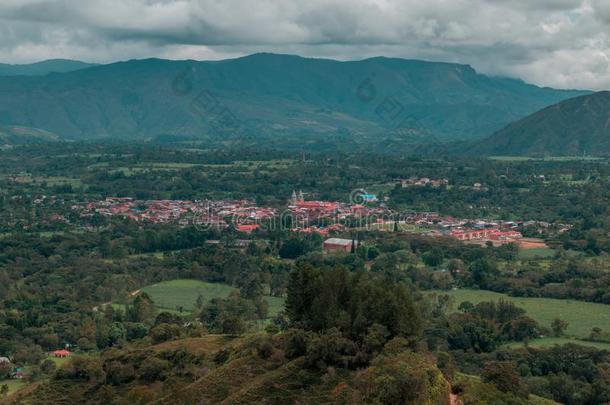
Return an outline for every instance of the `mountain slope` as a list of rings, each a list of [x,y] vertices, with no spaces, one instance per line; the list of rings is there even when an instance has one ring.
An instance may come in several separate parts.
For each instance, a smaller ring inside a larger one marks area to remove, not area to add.
[[[610,153],[610,91],[604,91],[589,95],[573,98],[551,106],[507,126],[479,144],[475,149],[480,152],[495,155],[579,155],[584,154],[597,155]]]
[[[12,76],[19,75],[32,76],[45,75],[51,73],[58,73],[69,72],[96,66],[96,64],[93,64],[79,61],[62,59],[53,59],[30,64],[0,64],[0,76]]]
[[[56,141],[58,140],[58,136],[50,132],[34,128],[9,126],[7,127],[0,126],[0,145],[7,145],[26,144],[47,142]]]
[[[137,60],[89,68],[68,73],[29,77],[0,77],[0,125],[19,125],[40,128],[74,139],[106,137],[139,138],[173,135],[223,139],[245,135],[276,142],[290,138],[301,143],[330,140],[369,144],[379,142],[381,136],[412,137],[418,141],[468,139],[482,137],[542,107],[585,92],[555,90],[526,84],[517,80],[478,75],[470,66],[399,59],[377,58],[348,62],[269,54],[256,54],[243,58],[213,62],[151,60]]]

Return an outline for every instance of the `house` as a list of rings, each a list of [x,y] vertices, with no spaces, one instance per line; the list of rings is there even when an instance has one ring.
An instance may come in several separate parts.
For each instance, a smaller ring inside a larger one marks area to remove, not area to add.
[[[0,364],[9,364],[11,363],[9,358],[7,357],[0,357]]]
[[[70,356],[71,354],[72,353],[67,350],[63,349],[59,350],[57,350],[53,352],[54,357],[59,358],[66,358]]]
[[[357,247],[357,241],[350,239],[330,238],[325,241],[323,245],[324,251],[329,252],[341,252],[350,253],[352,246]]]

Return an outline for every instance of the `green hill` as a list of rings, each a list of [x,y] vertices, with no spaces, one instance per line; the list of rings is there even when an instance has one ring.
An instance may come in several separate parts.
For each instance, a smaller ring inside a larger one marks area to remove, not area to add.
[[[566,156],[571,155],[602,155],[610,153],[610,91],[604,91],[589,95],[572,98],[546,108],[507,126],[479,144],[475,150],[492,155],[540,155]]]
[[[485,76],[466,65],[383,58],[344,62],[273,54],[256,54],[247,57],[213,62],[150,60],[134,60],[44,76],[0,77],[0,124],[41,128],[71,139],[114,137],[122,139],[219,139],[224,141],[252,139],[304,148],[311,144],[327,148],[337,145],[392,145],[383,140],[395,138],[404,143],[480,138],[543,107],[586,92],[556,90],[533,86],[518,80]]]

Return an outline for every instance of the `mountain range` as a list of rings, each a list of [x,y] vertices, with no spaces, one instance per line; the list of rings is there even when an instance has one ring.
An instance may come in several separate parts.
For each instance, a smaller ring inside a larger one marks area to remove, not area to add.
[[[108,137],[123,139],[229,139],[241,136],[271,144],[288,143],[301,147],[317,143],[320,148],[330,143],[362,146],[378,144],[385,148],[392,147],[393,143],[468,140],[481,139],[540,109],[564,100],[591,92],[541,88],[519,80],[482,75],[467,65],[379,57],[357,61],[341,61],[272,54],[256,54],[245,57],[219,61],[174,61],[157,59],[135,60],[104,65],[93,65],[72,61],[49,61],[27,67],[14,68],[14,76],[3,76],[11,69],[0,65],[0,127],[26,127],[52,133],[63,139],[98,139]]]

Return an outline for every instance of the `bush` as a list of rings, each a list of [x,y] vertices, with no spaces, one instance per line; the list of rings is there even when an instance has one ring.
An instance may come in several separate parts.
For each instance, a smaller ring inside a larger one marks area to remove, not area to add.
[[[181,333],[181,327],[177,325],[173,324],[162,323],[150,329],[149,335],[152,339],[154,343],[159,343],[171,340],[180,337]]]
[[[166,371],[170,369],[170,364],[168,361],[160,359],[156,357],[149,357],[143,361],[138,370],[138,378],[146,382],[151,382],[164,379]]]

